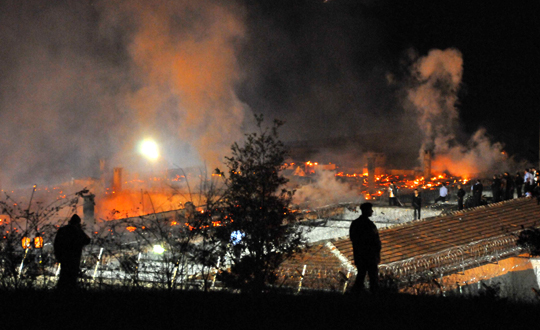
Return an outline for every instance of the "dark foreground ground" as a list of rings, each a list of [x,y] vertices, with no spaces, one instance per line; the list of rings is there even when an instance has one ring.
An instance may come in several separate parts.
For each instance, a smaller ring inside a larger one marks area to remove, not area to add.
[[[182,292],[168,293],[144,292],[81,292],[74,296],[65,296],[52,291],[20,292],[0,292],[0,329],[217,329],[536,329],[540,328],[540,304],[519,304],[480,298],[472,299],[386,294],[375,296],[355,297],[329,294],[273,295],[252,296],[223,293]]]

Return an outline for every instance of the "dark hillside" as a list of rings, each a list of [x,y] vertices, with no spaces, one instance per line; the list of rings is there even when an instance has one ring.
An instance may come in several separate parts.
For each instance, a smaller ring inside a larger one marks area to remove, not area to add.
[[[405,328],[426,329],[522,329],[526,326],[540,324],[540,305],[517,304],[485,298],[466,299],[386,294],[375,296],[355,297],[331,294],[275,295],[248,296],[223,293],[178,292],[170,294],[151,292],[110,292],[83,292],[74,297],[67,298],[52,292],[2,292],[0,303],[2,329],[13,329],[25,325],[29,328],[50,329],[54,328],[93,329],[281,329],[285,328],[308,329],[337,329],[345,327],[353,329],[401,329]]]

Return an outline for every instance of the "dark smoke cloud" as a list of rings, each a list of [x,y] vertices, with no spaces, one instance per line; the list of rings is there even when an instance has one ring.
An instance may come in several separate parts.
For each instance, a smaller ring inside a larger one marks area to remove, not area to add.
[[[362,2],[278,1],[260,3],[251,6],[247,20],[246,41],[239,56],[242,69],[246,74],[239,87],[240,96],[255,110],[287,121],[283,136],[287,140],[320,139],[354,135],[382,130],[386,126],[394,126],[399,120],[392,87],[387,84],[385,74],[389,67],[380,57],[385,39],[378,23],[364,14]]]
[[[389,72],[397,71],[400,67],[397,54],[388,52],[389,37],[382,21],[371,10],[375,3],[368,1],[274,1],[249,3],[246,19],[246,34],[238,55],[243,79],[239,83],[237,89],[241,100],[245,102],[256,112],[262,112],[269,117],[276,117],[286,121],[281,136],[294,147],[292,157],[298,161],[334,162],[344,166],[362,167],[363,152],[373,151],[387,154],[388,168],[408,168],[417,166],[417,153],[422,137],[416,124],[416,118],[403,110],[400,94],[403,86]],[[313,151],[308,155],[297,153],[302,146]]]

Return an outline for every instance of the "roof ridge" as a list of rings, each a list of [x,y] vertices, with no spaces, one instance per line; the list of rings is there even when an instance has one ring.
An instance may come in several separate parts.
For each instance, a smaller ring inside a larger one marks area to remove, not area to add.
[[[330,242],[326,242],[325,246],[329,249],[332,254],[340,260],[343,266],[344,267],[349,271],[354,274],[358,273],[356,268],[350,261],[335,245]]]

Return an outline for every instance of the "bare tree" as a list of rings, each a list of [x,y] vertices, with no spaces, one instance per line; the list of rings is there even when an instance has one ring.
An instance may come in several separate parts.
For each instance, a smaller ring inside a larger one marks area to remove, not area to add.
[[[6,194],[0,202],[0,214],[8,215],[9,221],[0,223],[0,287],[4,289],[14,289],[36,287],[49,287],[54,285],[52,270],[56,262],[53,255],[52,244],[58,228],[63,220],[67,220],[76,211],[79,196],[88,191],[84,189],[70,196],[64,196],[46,205],[40,202],[32,202],[32,198],[26,208]],[[33,187],[32,196],[37,187]],[[61,211],[66,216],[60,217]]]

